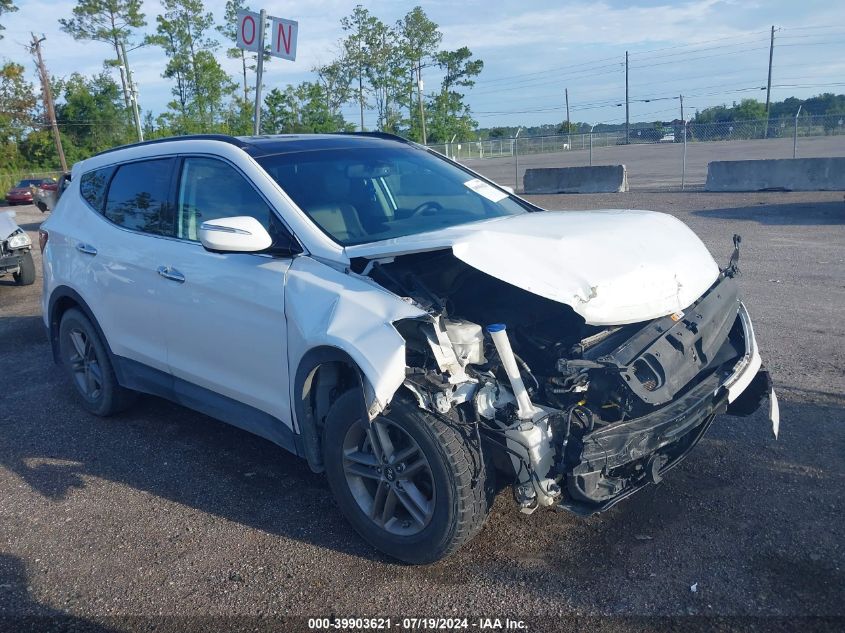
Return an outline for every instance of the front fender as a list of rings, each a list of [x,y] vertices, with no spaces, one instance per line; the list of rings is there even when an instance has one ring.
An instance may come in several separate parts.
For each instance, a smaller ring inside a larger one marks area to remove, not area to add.
[[[336,348],[343,351],[352,359],[363,375],[369,416],[373,417],[384,409],[405,379],[405,341],[393,325],[398,320],[425,316],[425,312],[362,277],[347,274],[307,256],[295,258],[287,273],[285,299],[288,339],[289,365],[294,375],[308,351],[320,347]]]

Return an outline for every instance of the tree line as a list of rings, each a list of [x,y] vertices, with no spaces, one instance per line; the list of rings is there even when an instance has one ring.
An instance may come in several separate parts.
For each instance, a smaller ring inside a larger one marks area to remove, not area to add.
[[[791,97],[770,103],[769,119],[791,121],[801,107],[801,116],[831,115],[830,120],[824,122],[825,129],[838,124],[838,119],[832,115],[845,115],[845,94],[824,93],[805,99]],[[529,126],[494,126],[475,130],[478,140],[513,138],[518,130],[522,128],[521,137],[538,136],[550,136],[570,134],[588,134],[592,126],[594,133],[615,132],[624,131],[625,123],[601,123],[593,126],[586,122],[563,122]],[[694,113],[687,121],[691,124],[708,124],[766,120],[765,103],[752,99],[744,99],[737,103],[708,107]],[[658,129],[662,132],[665,127],[681,126],[680,118],[676,118],[669,121],[645,122],[631,122],[630,130]]]
[[[140,47],[158,47],[167,59],[161,76],[170,81],[171,99],[162,113],[144,112],[141,125],[145,139],[195,133],[252,134],[253,126],[255,71],[259,54],[236,48],[236,13],[249,7],[244,0],[227,0],[221,24],[200,0],[162,0],[162,13],[149,17],[143,13],[141,0],[78,0],[70,15],[59,18],[60,29],[78,41],[101,42],[109,47],[102,71],[90,77],[76,72],[67,77],[52,77],[56,117],[69,164],[104,149],[137,140],[132,111],[133,99],[137,98],[126,61]],[[376,129],[424,142],[443,142],[455,137],[468,137],[477,127],[464,96],[484,67],[466,46],[451,51],[441,48],[442,32],[419,5],[391,25],[360,5],[340,21],[343,35],[331,61],[311,69],[314,79],[285,87],[265,85],[262,107],[262,133],[301,133],[364,130],[364,112],[374,110],[377,116]],[[57,162],[39,88],[27,80],[24,65],[8,60],[0,68],[0,171],[53,168]],[[223,55],[239,61],[236,76],[230,75],[220,62]],[[17,10],[13,0],[0,0],[0,15]],[[427,91],[424,80],[436,67],[438,79]],[[341,109],[353,105],[357,116],[347,121]],[[265,64],[277,63],[265,52]]]

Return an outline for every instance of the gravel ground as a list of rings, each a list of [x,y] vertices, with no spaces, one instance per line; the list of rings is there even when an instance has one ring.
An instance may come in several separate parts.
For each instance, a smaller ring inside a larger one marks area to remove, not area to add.
[[[728,260],[733,232],[743,236],[740,282],[753,318],[764,359],[776,382],[781,400],[781,436],[776,442],[762,411],[749,418],[720,417],[692,454],[658,486],[652,486],[604,514],[585,519],[549,511],[520,516],[506,492],[499,496],[484,532],[450,559],[427,567],[406,567],[386,559],[356,537],[336,510],[323,477],[312,474],[304,463],[263,440],[165,401],[145,396],[132,411],[110,420],[85,414],[52,360],[40,317],[40,278],[34,287],[16,288],[9,277],[0,279],[0,560],[0,630],[47,626],[45,617],[63,616],[60,629],[103,626],[102,630],[185,628],[190,621],[207,630],[230,627],[235,622],[281,622],[276,617],[348,615],[530,617],[530,631],[575,622],[616,630],[652,630],[657,620],[571,620],[576,616],[725,616],[728,620],[683,619],[685,631],[701,621],[730,628],[790,626],[806,630],[845,623],[845,534],[842,493],[845,488],[845,329],[839,320],[845,310],[845,204],[841,193],[681,194],[625,194],[534,197],[545,208],[648,208],[669,212],[687,223],[723,262]],[[42,215],[32,207],[18,208],[18,221],[34,238]],[[305,621],[294,620],[278,629],[307,628]],[[808,616],[835,617],[832,621],[803,620]]]

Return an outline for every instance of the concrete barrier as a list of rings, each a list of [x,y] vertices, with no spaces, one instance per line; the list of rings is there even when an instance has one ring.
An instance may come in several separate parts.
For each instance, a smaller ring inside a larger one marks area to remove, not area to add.
[[[832,157],[828,158],[808,158],[761,160],[715,161],[709,163],[705,191],[728,192],[772,190],[806,191],[845,190],[845,157]]]
[[[523,189],[526,194],[577,193],[594,193],[623,192],[628,191],[627,171],[625,165],[604,165],[600,166],[567,167],[561,168],[531,168],[526,170],[523,182]]]

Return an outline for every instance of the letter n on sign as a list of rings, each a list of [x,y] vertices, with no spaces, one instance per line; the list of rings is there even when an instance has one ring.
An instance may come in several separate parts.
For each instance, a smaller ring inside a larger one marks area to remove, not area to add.
[[[236,44],[238,48],[251,51],[258,51],[260,38],[259,28],[260,22],[260,16],[258,13],[242,10],[237,12],[237,25]]]
[[[270,55],[272,56],[294,61],[296,57],[296,52],[298,32],[298,22],[281,18],[271,17],[271,29],[272,31]]]

